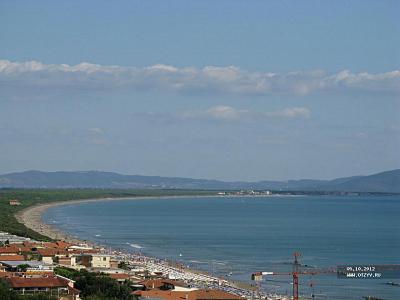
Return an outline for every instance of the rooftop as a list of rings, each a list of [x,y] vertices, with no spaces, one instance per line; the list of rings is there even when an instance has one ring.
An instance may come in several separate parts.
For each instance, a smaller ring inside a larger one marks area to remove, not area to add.
[[[59,278],[55,277],[34,277],[30,278],[22,277],[9,277],[11,278],[6,278],[7,282],[9,283],[12,288],[16,288],[37,287],[53,288],[56,287],[68,287],[68,282]]]
[[[38,267],[47,266],[51,266],[51,265],[44,263],[40,261],[33,261],[20,260],[6,261],[2,261],[0,255],[0,263],[7,266],[12,267],[16,267],[20,265],[24,265],[25,264],[30,266],[31,267]]]

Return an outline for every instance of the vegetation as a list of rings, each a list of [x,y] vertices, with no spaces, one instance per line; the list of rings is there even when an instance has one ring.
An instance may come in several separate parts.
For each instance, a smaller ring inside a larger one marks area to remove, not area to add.
[[[37,204],[61,201],[98,198],[119,197],[161,196],[190,195],[210,195],[216,193],[211,191],[189,190],[161,190],[131,189],[127,190],[109,189],[0,189],[0,231],[5,231],[20,236],[29,237],[36,240],[49,241],[50,239],[28,228],[16,220],[15,214],[24,209],[30,206]],[[9,200],[17,200],[22,204],[18,206],[13,206],[9,205]]]
[[[128,283],[121,285],[115,280],[107,276],[109,275],[90,272],[84,269],[79,271],[73,269],[62,267],[55,268],[55,273],[62,276],[69,278],[75,281],[75,287],[81,291],[81,296],[86,300],[107,300],[105,299],[114,300],[126,300],[133,299],[133,296],[131,294],[131,289]]]
[[[26,272],[29,267],[29,265],[27,264],[21,264],[17,266],[17,270],[20,272]]]
[[[127,263],[123,261],[121,261],[120,263],[119,261],[118,268],[125,270],[129,270],[129,267]]]

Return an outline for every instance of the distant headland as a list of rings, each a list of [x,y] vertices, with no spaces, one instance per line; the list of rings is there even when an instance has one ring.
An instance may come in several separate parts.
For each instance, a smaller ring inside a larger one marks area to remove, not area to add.
[[[283,191],[322,192],[331,192],[336,193],[341,192],[352,193],[350,192],[371,193],[400,193],[400,169],[399,169],[369,175],[338,178],[331,180],[323,180],[307,179],[280,181],[270,181],[266,180],[254,182],[240,181],[227,181],[173,177],[150,176],[136,175],[125,175],[113,172],[91,171],[65,171],[47,172],[34,170],[0,175],[0,188],[100,188],[123,189],[180,189],[215,190],[264,190]]]

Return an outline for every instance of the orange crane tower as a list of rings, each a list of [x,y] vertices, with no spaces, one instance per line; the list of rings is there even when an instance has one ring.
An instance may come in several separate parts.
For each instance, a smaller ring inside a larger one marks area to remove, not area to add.
[[[278,272],[257,272],[252,274],[252,280],[261,281],[263,276],[267,276],[265,275],[272,276],[270,275],[275,276],[285,275],[292,276],[293,280],[293,300],[299,300],[299,275],[314,275],[321,274],[334,273],[337,271],[332,269],[323,270],[301,271],[300,268],[301,265],[298,261],[298,257],[302,256],[299,252],[295,252],[293,255],[294,257],[293,268],[292,272],[287,272],[282,273]]]

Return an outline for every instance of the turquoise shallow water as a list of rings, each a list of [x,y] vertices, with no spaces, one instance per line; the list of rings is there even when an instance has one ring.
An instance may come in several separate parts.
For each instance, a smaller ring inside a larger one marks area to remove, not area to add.
[[[290,271],[293,251],[302,252],[301,263],[321,268],[345,264],[400,264],[400,197],[359,197],[307,196],[291,197],[275,196],[265,197],[183,198],[109,201],[73,204],[50,208],[43,216],[45,221],[53,224],[75,236],[129,251],[140,251],[144,254],[181,261],[190,266],[207,270],[223,277],[232,272],[232,279],[249,280],[251,273],[257,271],[270,271],[281,272]],[[313,281],[316,299],[360,299],[368,295],[388,299],[400,299],[400,287],[385,285],[387,281],[400,282],[400,279],[363,280],[337,279],[335,275],[320,275],[300,277],[300,294],[309,295],[313,292],[309,285]],[[287,276],[266,278],[261,287],[265,290],[284,294],[291,293],[291,279]]]

